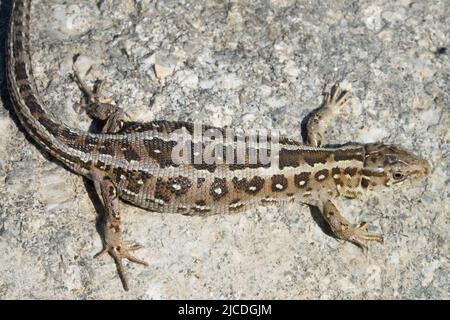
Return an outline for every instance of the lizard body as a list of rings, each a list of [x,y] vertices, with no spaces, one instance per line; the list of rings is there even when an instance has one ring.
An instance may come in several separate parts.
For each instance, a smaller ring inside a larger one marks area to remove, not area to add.
[[[321,211],[336,237],[352,242],[367,250],[366,242],[372,240],[382,242],[382,236],[367,231],[367,225],[353,226],[341,215],[331,200],[339,196],[355,197],[377,186],[389,186],[407,180],[417,180],[428,175],[432,169],[428,162],[399,147],[379,143],[365,144],[348,144],[332,148],[321,148],[324,126],[347,101],[350,94],[335,85],[330,93],[325,95],[323,105],[312,114],[308,122],[307,145],[283,136],[277,138],[276,151],[272,147],[272,140],[250,146],[248,150],[260,154],[277,155],[276,162],[264,163],[259,159],[253,163],[247,153],[242,163],[210,163],[194,161],[195,151],[206,152],[207,146],[206,141],[195,141],[195,124],[181,121],[153,121],[148,123],[124,122],[122,109],[98,100],[98,92],[92,92],[75,73],[87,97],[87,111],[92,118],[105,122],[101,133],[95,134],[71,128],[57,121],[47,113],[38,93],[32,73],[29,39],[30,35],[30,0],[15,0],[13,5],[7,44],[7,76],[9,93],[17,115],[28,134],[57,160],[73,171],[92,180],[105,209],[105,215],[103,224],[104,248],[99,254],[107,252],[115,259],[124,288],[128,289],[122,266],[123,257],[138,263],[146,264],[131,253],[141,246],[123,241],[120,210],[118,202],[119,198],[143,208],[164,213],[197,214],[201,215],[240,212],[261,204],[279,204],[291,201],[297,201],[317,206]],[[180,140],[187,141],[187,163],[176,162],[173,156]],[[226,143],[218,144],[219,151],[236,155],[238,148],[238,139],[234,138]],[[222,135],[226,135],[226,128],[200,126],[200,134],[204,135],[212,131]],[[264,137],[257,133],[254,137],[259,143]]]

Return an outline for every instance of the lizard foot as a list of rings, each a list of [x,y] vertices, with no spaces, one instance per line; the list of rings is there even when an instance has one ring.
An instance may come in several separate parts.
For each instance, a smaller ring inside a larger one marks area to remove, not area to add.
[[[333,108],[337,107],[340,108],[346,105],[349,99],[350,95],[349,91],[344,90],[344,91],[341,90],[339,85],[337,82],[331,89],[330,93],[326,92],[324,94],[324,107],[322,108]]]
[[[323,93],[324,98],[321,106],[310,114],[306,126],[307,132],[306,143],[311,146],[315,147],[319,147],[322,145],[325,128],[328,122],[336,116],[347,103],[351,94],[345,90],[343,92],[337,82],[330,90],[332,91]]]
[[[373,233],[368,231],[368,223],[364,222],[360,225],[356,227],[347,226],[349,228],[342,233],[346,235],[342,239],[349,241],[355,244],[361,248],[364,254],[367,254],[368,250],[367,241],[375,241],[383,244],[383,238],[381,234]]]
[[[376,241],[383,244],[383,238],[380,234],[372,233],[368,231],[368,223],[363,223],[358,226],[354,226],[344,217],[341,214],[335,205],[329,200],[325,202],[323,209],[322,214],[324,218],[328,223],[332,231],[337,238],[354,243],[361,248],[364,254],[366,254],[368,250],[367,242],[372,241]]]
[[[88,115],[93,119],[98,120],[103,122],[102,133],[117,133],[121,128],[123,124],[123,120],[125,115],[123,110],[119,107],[107,101],[101,101],[100,97],[105,81],[101,80],[97,80],[96,83],[92,89],[84,82],[74,65],[73,69],[74,75],[79,86],[84,93],[85,97],[84,101],[81,105]]]
[[[114,259],[121,282],[125,291],[128,291],[129,289],[126,277],[123,269],[123,265],[122,260],[126,259],[132,262],[140,264],[147,266],[147,262],[136,257],[131,253],[142,248],[142,246],[138,244],[125,241],[120,245],[107,245],[98,253],[93,257],[97,258],[101,256],[106,253],[108,253]]]

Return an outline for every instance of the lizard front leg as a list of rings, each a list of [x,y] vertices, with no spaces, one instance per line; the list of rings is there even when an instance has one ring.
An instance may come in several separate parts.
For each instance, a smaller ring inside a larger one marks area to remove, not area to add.
[[[128,286],[126,277],[123,268],[122,260],[125,258],[133,262],[145,265],[148,264],[144,261],[139,259],[132,255],[132,252],[141,248],[140,245],[131,243],[123,240],[122,231],[121,217],[119,209],[119,201],[116,188],[110,178],[100,173],[96,173],[94,176],[94,184],[97,192],[103,204],[105,214],[103,218],[102,225],[104,248],[94,256],[99,257],[105,253],[109,253],[116,263],[118,273],[124,289],[128,292]]]
[[[336,83],[332,88],[330,93],[324,93],[324,99],[322,105],[311,113],[306,125],[307,133],[307,144],[314,147],[320,147],[323,143],[323,137],[326,124],[331,121],[331,119],[335,117],[338,112],[348,101],[349,95],[349,91],[341,91],[339,86],[340,85]]]
[[[85,95],[86,101],[84,104],[87,113],[92,119],[101,121],[103,122],[102,133],[117,133],[123,127],[124,112],[120,107],[100,100],[101,92],[105,81],[101,81],[91,90],[82,79],[78,71],[74,66],[73,70],[75,77],[81,89]]]
[[[366,242],[371,241],[383,242],[383,237],[379,234],[368,232],[368,223],[363,223],[359,226],[351,225],[347,219],[341,215],[339,211],[333,203],[328,199],[324,204],[321,211],[322,215],[329,225],[333,233],[336,237],[346,241],[349,241],[355,244],[361,248],[366,255],[368,248]]]

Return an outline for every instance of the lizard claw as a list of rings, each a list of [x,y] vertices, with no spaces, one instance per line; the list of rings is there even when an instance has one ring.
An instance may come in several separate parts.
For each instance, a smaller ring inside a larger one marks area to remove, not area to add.
[[[142,246],[138,244],[129,242],[123,242],[122,245],[114,246],[110,245],[106,245],[101,251],[94,256],[95,259],[107,253],[114,259],[121,282],[125,291],[128,291],[129,289],[126,277],[124,272],[122,260],[126,259],[132,262],[140,264],[147,266],[148,264],[143,260],[138,258],[131,254],[131,252],[135,251],[142,248]]]

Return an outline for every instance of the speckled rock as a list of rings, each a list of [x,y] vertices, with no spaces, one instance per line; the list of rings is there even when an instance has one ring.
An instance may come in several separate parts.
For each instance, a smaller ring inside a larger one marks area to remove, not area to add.
[[[263,1],[166,1],[162,2],[121,0],[95,2],[83,0],[37,0],[33,2],[32,29],[33,66],[37,85],[49,110],[68,125],[86,130],[90,123],[88,116],[75,108],[82,95],[71,77],[73,57],[79,55],[80,70],[90,83],[97,78],[106,80],[104,95],[124,108],[130,118],[143,121],[152,119],[193,120],[216,125],[231,125],[246,128],[276,128],[299,140],[301,119],[320,103],[323,85],[339,81],[352,92],[351,102],[327,133],[329,143],[385,141],[412,149],[430,160],[434,169],[428,180],[417,185],[370,194],[362,200],[339,200],[338,205],[351,222],[370,221],[374,230],[384,233],[385,244],[371,244],[367,258],[352,244],[340,242],[323,233],[307,206],[294,204],[277,207],[260,207],[244,214],[206,217],[189,217],[149,212],[124,204],[125,237],[140,242],[145,247],[137,254],[149,263],[148,267],[126,263],[131,290],[124,293],[111,258],[92,259],[102,245],[95,226],[97,214],[91,199],[95,197],[91,187],[87,193],[84,181],[53,162],[26,139],[7,101],[2,99],[0,113],[0,299],[23,298],[123,298],[156,299],[211,298],[346,299],[369,298],[448,299],[450,190],[449,185],[450,96],[449,7],[446,1],[416,1],[404,0],[308,2],[283,0]],[[0,80],[5,91],[5,77],[2,71]],[[2,40],[6,30],[2,23]]]

